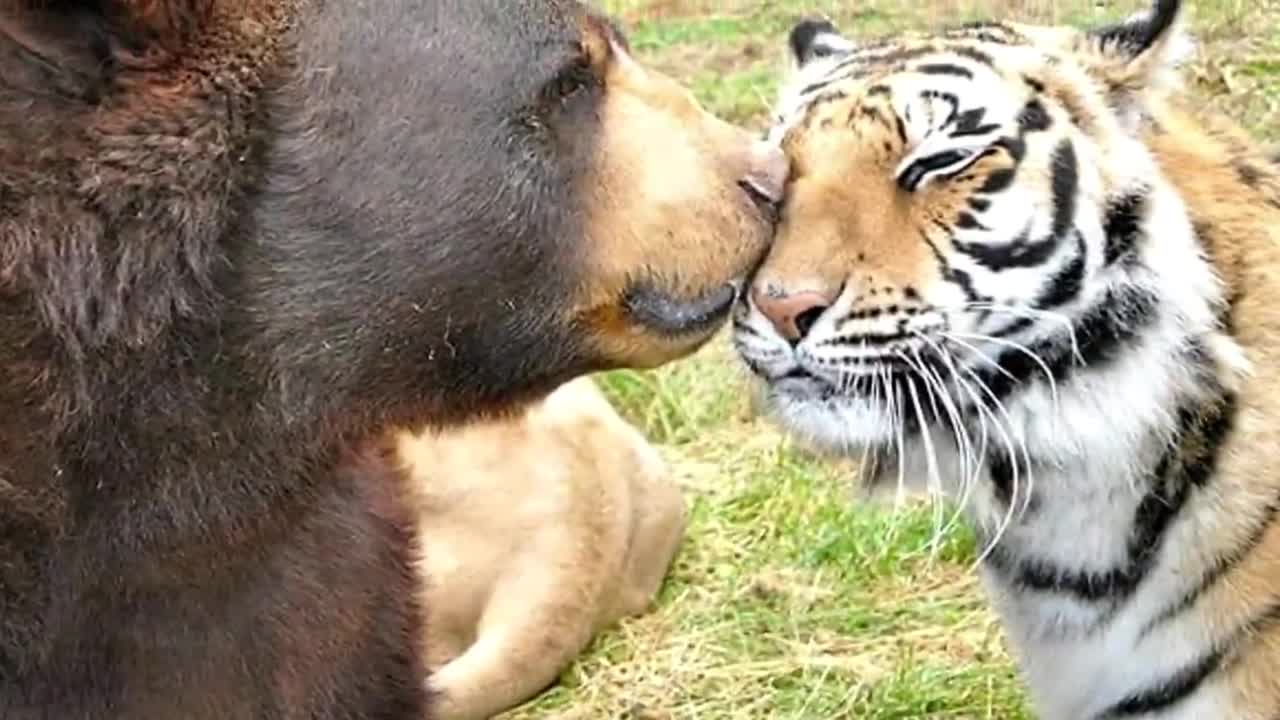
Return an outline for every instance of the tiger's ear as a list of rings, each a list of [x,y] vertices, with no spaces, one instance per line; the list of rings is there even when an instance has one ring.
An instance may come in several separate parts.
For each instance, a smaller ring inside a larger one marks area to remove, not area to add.
[[[1088,30],[1084,35],[1084,46],[1089,66],[1106,84],[1116,108],[1122,112],[1133,110],[1145,93],[1176,87],[1179,81],[1178,68],[1194,53],[1194,45],[1181,23],[1181,0],[1156,0],[1151,8],[1120,22]]]
[[[796,66],[801,68],[816,60],[849,53],[855,48],[855,44],[843,36],[833,23],[825,19],[810,18],[801,21],[794,26],[789,34],[788,43],[791,59]]]

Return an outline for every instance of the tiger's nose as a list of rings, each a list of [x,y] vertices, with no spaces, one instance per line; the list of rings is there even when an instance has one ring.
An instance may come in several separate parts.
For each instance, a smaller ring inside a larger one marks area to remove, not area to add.
[[[811,290],[789,293],[770,288],[766,289],[754,286],[751,293],[753,303],[783,337],[794,345],[804,338],[825,310],[833,304],[834,298],[821,292]]]

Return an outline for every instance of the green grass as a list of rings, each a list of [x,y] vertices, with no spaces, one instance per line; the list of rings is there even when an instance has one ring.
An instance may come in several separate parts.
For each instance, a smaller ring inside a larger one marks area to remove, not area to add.
[[[614,372],[598,378],[614,404],[663,449],[691,504],[691,521],[683,547],[653,612],[605,632],[545,695],[504,718],[667,720],[965,718],[1031,718],[1001,635],[976,583],[974,538],[960,525],[940,535],[933,511],[916,503],[896,510],[855,495],[852,466],[809,457],[755,415],[750,384],[721,337],[694,357],[654,372]],[[1113,19],[1144,3],[1126,0],[1098,9],[1087,0],[930,0],[914,3],[879,0],[606,0],[605,7],[623,20],[640,58],[688,84],[712,112],[759,129],[776,87],[786,29],[803,14],[823,13],[854,34],[877,34],[903,27],[990,15],[1068,21]],[[1203,49],[1189,76],[1206,100],[1251,125],[1260,136],[1280,140],[1280,4],[1275,0],[1213,0],[1191,3],[1193,26]]]

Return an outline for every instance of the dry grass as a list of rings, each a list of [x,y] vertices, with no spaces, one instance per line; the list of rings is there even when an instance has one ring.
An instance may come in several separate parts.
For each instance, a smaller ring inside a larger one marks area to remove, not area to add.
[[[687,492],[693,514],[688,536],[654,612],[607,633],[540,699],[505,719],[747,720],[757,718],[996,718],[1010,720],[1029,717],[1017,679],[975,581],[973,539],[961,528],[936,539],[933,514],[915,506],[896,512],[853,498],[848,469],[807,457],[754,415],[749,386],[722,338],[694,358],[653,373],[613,373],[601,379],[616,404],[660,443]],[[785,31],[801,15],[824,13],[855,34],[873,34],[918,24],[995,15],[1033,20],[1086,21],[1117,17],[1143,3],[1052,0],[931,0],[915,3],[881,0],[605,0],[606,7],[624,20],[639,55],[684,81],[718,114],[759,128],[775,86]],[[1280,0],[1215,0],[1190,3],[1201,54],[1190,75],[1206,100],[1244,120],[1264,136],[1280,140]]]
[[[704,99],[734,121],[758,125],[771,97],[779,68],[785,29],[803,15],[825,15],[855,34],[875,34],[907,27],[989,17],[1010,17],[1032,22],[1096,22],[1121,17],[1148,4],[1143,0],[932,0],[921,2],[884,0],[613,0],[603,3],[632,29],[633,41],[652,63],[691,84]],[[1209,0],[1189,3],[1188,11],[1201,51],[1190,76],[1207,99],[1273,139],[1280,139],[1280,90],[1273,78],[1280,72],[1280,0]]]

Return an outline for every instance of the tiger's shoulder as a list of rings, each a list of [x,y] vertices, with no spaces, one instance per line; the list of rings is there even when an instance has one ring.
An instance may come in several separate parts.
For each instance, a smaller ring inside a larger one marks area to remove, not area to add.
[[[1152,116],[1144,139],[1168,179],[1174,184],[1192,216],[1199,239],[1226,286],[1229,299],[1239,302],[1260,279],[1246,274],[1247,268],[1280,268],[1280,150],[1265,146],[1220,112],[1202,107],[1188,93],[1151,100]],[[1280,315],[1276,316],[1276,330],[1280,332]]]

